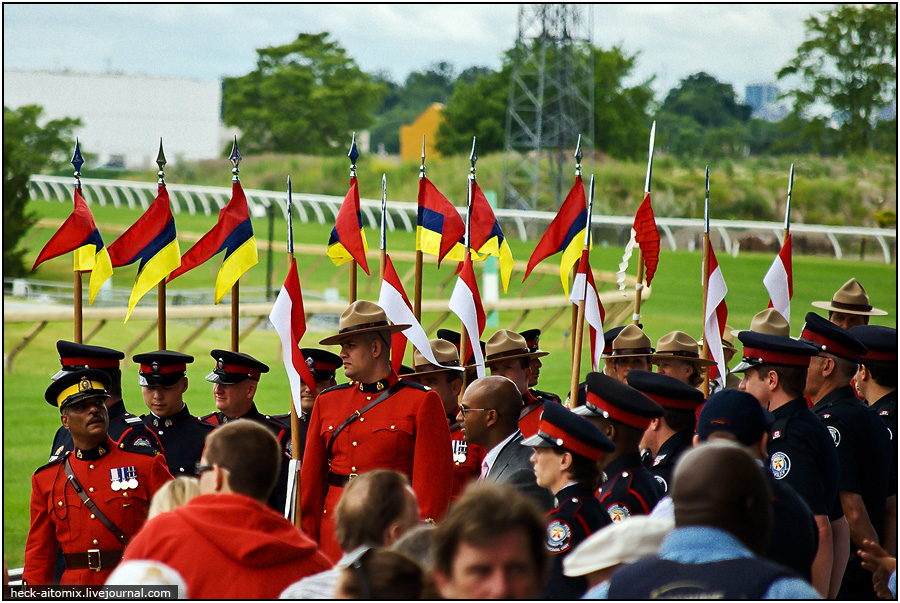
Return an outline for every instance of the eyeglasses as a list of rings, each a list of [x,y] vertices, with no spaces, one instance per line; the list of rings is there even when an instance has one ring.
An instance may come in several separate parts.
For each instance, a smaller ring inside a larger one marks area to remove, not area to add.
[[[360,554],[354,562],[350,566],[354,571],[358,577],[364,594],[364,599],[371,600],[376,599],[373,595],[372,589],[368,579],[367,579],[365,570],[363,568],[363,560],[373,548],[368,548]]]
[[[203,472],[209,471],[214,469],[214,465],[200,465],[200,461],[196,461],[194,468],[194,475],[198,477],[201,476]]]
[[[477,408],[467,408],[461,404],[459,404],[458,407],[463,417],[465,417],[467,412],[476,411],[489,411],[495,409]]]

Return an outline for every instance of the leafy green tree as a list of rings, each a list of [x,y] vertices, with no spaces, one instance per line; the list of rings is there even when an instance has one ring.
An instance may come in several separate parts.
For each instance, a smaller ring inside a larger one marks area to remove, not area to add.
[[[459,79],[447,104],[444,121],[440,125],[438,132],[437,150],[444,155],[469,154],[473,136],[477,137],[477,153],[482,154],[503,149],[505,140],[505,119],[509,95],[511,65],[505,64],[501,70],[477,77],[472,83]]]
[[[843,151],[850,151],[871,148],[874,140],[878,113],[897,95],[897,4],[875,4],[871,5],[843,5],[819,15],[813,15],[806,20],[806,40],[797,48],[797,56],[778,72],[778,79],[800,76],[800,84],[784,96],[794,98],[794,112],[805,117],[819,106],[826,105],[835,111],[838,122],[838,143]]]
[[[43,126],[39,125],[43,108],[35,105],[27,105],[14,110],[4,106],[3,151],[4,176],[3,185],[3,271],[6,276],[21,276],[27,273],[24,255],[26,250],[21,247],[21,240],[36,221],[36,214],[28,209],[29,194],[28,182],[31,175],[41,173],[45,168],[60,168],[74,147],[71,131],[82,123],[79,119],[66,118],[47,121]]]
[[[299,153],[315,153],[330,152],[333,144],[346,143],[351,131],[367,128],[373,121],[372,110],[380,100],[384,87],[359,68],[338,43],[330,40],[327,31],[316,34],[301,33],[291,44],[258,49],[257,69],[243,76],[225,79],[223,86],[223,118],[226,124],[240,128],[243,132],[241,147],[248,150]]]
[[[594,92],[595,96],[594,137],[594,148],[616,158],[639,158],[645,155],[647,150],[647,138],[652,120],[650,114],[653,101],[652,78],[631,87],[624,87],[623,82],[631,76],[637,60],[638,54],[629,55],[617,45],[608,50],[594,49]]]

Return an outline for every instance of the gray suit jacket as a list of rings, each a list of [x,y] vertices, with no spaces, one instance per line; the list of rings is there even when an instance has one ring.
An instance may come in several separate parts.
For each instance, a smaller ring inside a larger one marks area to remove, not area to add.
[[[521,445],[524,436],[518,430],[516,435],[504,445],[486,477],[486,481],[494,481],[500,483],[510,483],[522,493],[528,496],[538,504],[542,511],[547,511],[553,508],[553,496],[550,491],[537,485],[532,464],[529,460],[533,452],[533,448]]]

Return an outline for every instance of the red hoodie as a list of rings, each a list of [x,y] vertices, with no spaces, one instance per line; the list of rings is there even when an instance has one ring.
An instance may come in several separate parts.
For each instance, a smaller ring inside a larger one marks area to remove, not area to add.
[[[289,585],[302,578],[331,568],[331,563],[317,549],[316,544],[282,516],[248,497],[237,494],[209,494],[196,497],[179,509],[159,515],[148,522],[126,548],[123,560],[144,559],[162,562],[178,571],[186,581],[188,597],[204,599],[275,599]]]

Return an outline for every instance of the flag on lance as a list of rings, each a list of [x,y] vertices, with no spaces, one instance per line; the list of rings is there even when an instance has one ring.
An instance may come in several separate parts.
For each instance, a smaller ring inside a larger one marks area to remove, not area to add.
[[[316,384],[298,344],[306,331],[305,313],[295,259],[293,259],[285,281],[275,301],[269,318],[281,340],[283,363],[288,376],[292,397],[298,417],[301,413],[301,379],[311,391],[316,392]]]
[[[605,319],[605,311],[599,298],[589,261],[588,255],[589,251],[585,249],[582,254],[574,280],[569,301],[576,305],[584,298],[584,317],[590,328],[590,335],[592,366],[592,371],[600,371],[600,360],[605,345],[603,323]]]
[[[468,347],[474,356],[478,378],[485,376],[484,359],[480,344],[480,338],[484,331],[486,320],[470,255],[467,255],[464,260],[462,269],[452,292],[449,303],[449,308],[461,321],[465,328],[468,339]]]
[[[783,245],[763,279],[764,285],[770,297],[769,307],[774,308],[790,323],[790,303],[793,293],[792,274],[791,235],[787,234]]]
[[[724,357],[722,339],[727,318],[727,307],[725,301],[727,289],[722,272],[719,266],[712,245],[709,249],[708,276],[708,285],[706,305],[706,313],[704,325],[704,339],[708,342],[711,358],[716,361],[716,369],[718,373],[715,378],[711,368],[710,377],[720,381],[723,387],[727,368]]]

